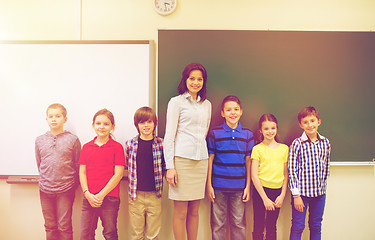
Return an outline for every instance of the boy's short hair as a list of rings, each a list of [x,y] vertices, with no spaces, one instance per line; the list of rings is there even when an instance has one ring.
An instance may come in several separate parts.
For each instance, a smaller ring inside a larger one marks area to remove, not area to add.
[[[67,111],[65,107],[62,104],[56,103],[49,105],[46,111],[47,116],[48,114],[49,109],[60,109],[62,112],[62,114],[65,118],[67,115]]]
[[[221,105],[221,109],[223,112],[225,105],[225,103],[228,102],[232,101],[237,103],[240,107],[242,110],[241,102],[239,98],[237,96],[229,95],[230,96],[226,96],[223,100]]]
[[[307,106],[309,107],[304,107],[298,114],[298,120],[300,124],[301,122],[301,120],[305,117],[312,115],[314,115],[318,120],[320,119],[319,114],[319,113],[316,109],[316,108],[312,106]]]
[[[152,108],[148,107],[141,107],[135,112],[134,117],[134,124],[138,131],[139,134],[139,131],[138,124],[141,123],[145,122],[149,120],[152,120],[154,124],[154,134],[157,124],[157,119],[155,111]]]

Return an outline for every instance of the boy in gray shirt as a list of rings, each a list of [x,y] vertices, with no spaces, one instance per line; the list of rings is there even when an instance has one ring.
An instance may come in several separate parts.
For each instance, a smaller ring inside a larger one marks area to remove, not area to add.
[[[67,118],[67,112],[64,106],[60,104],[52,104],[47,109],[47,122],[51,130],[36,138],[35,145],[35,151],[37,164],[40,177],[39,181],[40,197],[42,210],[45,221],[46,240],[73,240],[73,234],[71,217],[76,187],[78,183],[78,171],[77,164],[81,149],[81,144],[77,136],[67,131],[62,130]]]

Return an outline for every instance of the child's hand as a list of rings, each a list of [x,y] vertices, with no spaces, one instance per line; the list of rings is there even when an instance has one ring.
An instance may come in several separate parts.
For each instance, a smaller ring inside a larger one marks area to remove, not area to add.
[[[303,212],[304,206],[304,204],[302,199],[299,195],[298,197],[294,197],[294,206],[297,211],[302,212]]]
[[[214,203],[215,196],[213,187],[212,186],[208,186],[207,184],[207,194],[212,203]]]
[[[174,169],[168,169],[167,172],[166,177],[167,181],[172,187],[176,187],[177,183],[177,171]]]
[[[97,208],[101,206],[102,204],[102,200],[100,200],[97,196],[92,194],[89,192],[88,191],[85,195],[86,198],[92,207]]]
[[[275,209],[275,203],[273,202],[268,198],[265,200],[263,200],[264,205],[266,210],[269,211],[274,211]]]
[[[250,191],[249,187],[246,187],[244,190],[243,196],[242,199],[243,202],[248,202],[250,199]]]
[[[284,197],[280,195],[276,198],[275,203],[275,207],[277,208],[281,208],[284,200]]]
[[[104,199],[105,196],[100,192],[99,193],[95,195],[95,196],[97,200],[100,204],[101,205],[103,203]]]

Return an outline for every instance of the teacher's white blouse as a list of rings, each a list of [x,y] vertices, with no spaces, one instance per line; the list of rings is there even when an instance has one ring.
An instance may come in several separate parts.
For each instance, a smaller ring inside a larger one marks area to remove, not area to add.
[[[194,160],[208,159],[208,153],[206,141],[205,139],[208,131],[211,118],[211,104],[207,99],[202,102],[199,101],[200,97],[198,96],[198,102],[195,102],[189,93],[185,93],[170,99],[168,105],[166,123],[166,129],[163,146],[164,150],[164,155],[167,169],[174,168],[174,157],[177,156]]]

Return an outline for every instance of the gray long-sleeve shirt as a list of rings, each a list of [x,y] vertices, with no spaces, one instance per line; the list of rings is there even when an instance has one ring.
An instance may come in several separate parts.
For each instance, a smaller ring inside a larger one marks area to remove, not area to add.
[[[39,184],[40,190],[47,193],[61,193],[69,190],[78,183],[78,164],[81,148],[81,144],[77,136],[67,131],[55,136],[50,131],[36,138],[35,145],[35,152],[38,169],[40,175]]]

